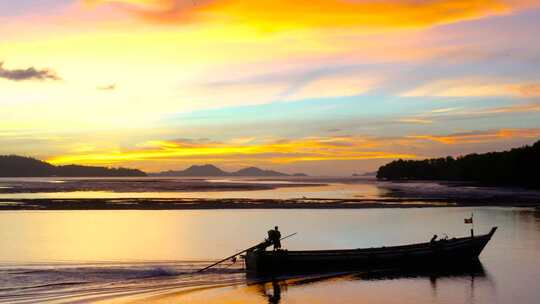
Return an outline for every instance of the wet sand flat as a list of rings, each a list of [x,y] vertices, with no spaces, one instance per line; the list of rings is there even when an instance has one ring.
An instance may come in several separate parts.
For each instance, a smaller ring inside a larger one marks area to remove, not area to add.
[[[202,209],[311,209],[399,208],[454,206],[510,206],[535,207],[540,205],[540,191],[514,188],[482,187],[467,183],[450,183],[427,181],[393,182],[364,178],[282,178],[273,179],[241,178],[196,178],[166,178],[68,179],[0,179],[0,210],[179,210]]]
[[[325,185],[324,183],[320,183],[297,180],[293,179],[292,182],[284,179],[278,180],[254,180],[242,178],[232,179],[200,178],[153,178],[150,177],[146,178],[10,178],[0,178],[0,193],[40,193],[63,192],[101,191],[104,192],[135,192],[139,193],[150,192],[188,192],[199,191],[203,192],[208,191],[241,191],[266,190],[289,187],[304,187]]]
[[[505,199],[485,201],[484,199],[473,198],[465,199],[455,199],[451,198],[445,199],[401,199],[397,198],[379,199],[294,199],[288,200],[266,199],[130,199],[3,199],[0,203],[0,211],[19,210],[195,210],[218,209],[354,209],[377,208],[415,208],[438,207],[467,207],[490,206],[523,207],[540,207],[540,203],[536,200],[527,200],[517,199],[509,201]]]

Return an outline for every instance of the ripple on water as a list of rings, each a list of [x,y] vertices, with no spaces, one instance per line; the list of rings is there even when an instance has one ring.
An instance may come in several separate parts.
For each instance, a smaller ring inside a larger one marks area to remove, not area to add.
[[[94,299],[114,298],[128,294],[142,294],[186,289],[191,287],[221,285],[225,283],[236,284],[245,280],[244,271],[238,266],[218,268],[202,274],[194,274],[193,272],[205,266],[209,262],[151,262],[129,263],[61,264],[16,265],[0,267],[0,302],[5,301],[12,303],[23,303],[28,300],[41,302],[70,299],[80,301],[90,302]]]
[[[23,203],[19,202],[7,201],[9,202],[1,202],[0,200],[0,206],[14,206],[23,205]]]

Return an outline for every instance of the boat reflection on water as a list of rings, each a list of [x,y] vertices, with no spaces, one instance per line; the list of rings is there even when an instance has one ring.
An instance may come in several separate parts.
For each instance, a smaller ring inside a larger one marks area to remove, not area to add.
[[[257,293],[265,299],[268,304],[275,304],[282,303],[282,295],[285,295],[289,289],[293,290],[297,287],[302,287],[312,284],[330,282],[339,280],[352,281],[372,281],[385,280],[408,279],[428,279],[432,290],[433,294],[437,294],[437,282],[441,279],[453,279],[470,282],[470,297],[474,299],[475,280],[488,281],[489,284],[490,279],[480,261],[476,260],[467,265],[463,265],[459,267],[443,267],[429,270],[427,269],[414,270],[408,269],[388,269],[377,271],[339,273],[320,275],[310,275],[303,277],[289,277],[283,276],[271,278],[266,278],[256,283],[247,284],[253,287],[251,290]]]
[[[398,270],[385,270],[356,273],[352,277],[356,279],[367,280],[395,279],[402,278],[429,278],[431,282],[436,282],[436,280],[440,278],[463,277],[461,278],[469,277],[473,278],[477,277],[486,278],[486,272],[480,260],[474,260],[469,263],[458,267],[454,265],[451,267],[440,267],[433,269],[422,269],[414,270],[410,269]]]
[[[256,284],[257,290],[264,298],[266,298],[269,304],[277,304],[281,302],[281,296],[282,292],[286,292],[288,284],[286,280],[279,281],[277,280],[272,280],[271,282],[261,283]]]

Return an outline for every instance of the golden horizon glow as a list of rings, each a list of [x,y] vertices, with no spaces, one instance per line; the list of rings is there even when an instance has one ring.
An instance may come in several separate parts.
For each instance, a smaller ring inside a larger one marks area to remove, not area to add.
[[[309,138],[260,142],[254,142],[254,138],[246,138],[234,139],[228,142],[194,141],[184,141],[180,140],[172,141],[154,140],[142,143],[132,148],[96,151],[93,147],[80,147],[72,150],[70,154],[54,156],[45,160],[56,165],[68,165],[66,164],[133,166],[133,164],[144,164],[140,169],[154,171],[158,171],[181,165],[186,166],[193,164],[233,164],[236,169],[243,166],[280,166],[290,164],[306,162],[350,161],[367,160],[414,159],[429,157],[428,155],[418,155],[412,152],[420,147],[426,148],[424,142],[454,146],[460,145],[496,142],[517,138],[533,138],[540,137],[540,129],[501,129],[496,130],[440,135],[412,135],[395,138],[343,137]],[[163,166],[145,168],[144,163],[160,162]],[[412,151],[403,153],[388,152],[398,148],[403,151]]]
[[[142,144],[137,149],[110,151],[103,153],[84,153],[53,157],[46,160],[51,163],[57,165],[77,163],[82,164],[103,164],[124,163],[132,161],[150,160],[183,159],[190,161],[223,161],[241,158],[245,162],[276,163],[280,164],[296,162],[314,161],[347,160],[387,159],[400,158],[415,158],[414,154],[383,152],[375,149],[382,144],[376,140],[361,138],[336,137],[332,138],[309,138],[297,140],[286,140],[274,142],[255,144],[243,143],[205,143],[158,141],[153,141]]]

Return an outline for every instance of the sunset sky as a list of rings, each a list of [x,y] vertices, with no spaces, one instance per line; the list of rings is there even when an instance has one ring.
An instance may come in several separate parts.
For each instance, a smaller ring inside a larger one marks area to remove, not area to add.
[[[518,0],[308,0],[21,0],[0,2],[0,153],[31,156],[58,164],[79,164],[135,167],[151,172],[209,163],[231,170],[252,165],[291,173],[302,172],[315,175],[347,175],[375,170],[378,166],[397,158],[420,158],[502,150],[540,140],[540,1]]]

